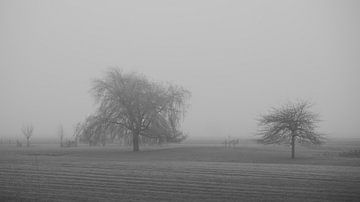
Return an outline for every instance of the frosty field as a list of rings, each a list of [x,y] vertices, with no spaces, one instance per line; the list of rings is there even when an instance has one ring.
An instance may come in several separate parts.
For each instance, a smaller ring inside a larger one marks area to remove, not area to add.
[[[247,201],[251,200],[282,201],[360,201],[360,158],[349,158],[338,156],[339,152],[355,148],[358,144],[336,142],[323,147],[297,148],[297,159],[290,160],[288,148],[283,146],[263,146],[247,144],[240,145],[236,148],[226,149],[218,145],[182,145],[147,148],[135,154],[128,149],[113,145],[105,147],[88,147],[84,145],[76,148],[60,148],[56,145],[35,145],[29,148],[18,148],[7,146],[0,146],[0,201],[137,201]]]

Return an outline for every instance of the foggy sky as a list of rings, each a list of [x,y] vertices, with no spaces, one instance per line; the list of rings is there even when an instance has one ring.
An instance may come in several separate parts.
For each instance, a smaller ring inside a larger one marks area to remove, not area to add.
[[[249,1],[144,1],[28,1],[0,0],[0,136],[22,137],[20,127],[28,122],[34,124],[34,137],[55,137],[60,123],[64,125],[66,136],[71,137],[73,125],[95,110],[94,100],[89,93],[92,79],[102,77],[107,68],[117,66],[127,71],[141,72],[155,80],[169,81],[183,86],[192,92],[191,103],[183,128],[191,137],[228,136],[252,137],[256,130],[256,118],[273,106],[298,99],[306,99],[315,103],[313,110],[321,114],[320,131],[336,137],[356,137],[360,128],[360,38],[360,1]]]

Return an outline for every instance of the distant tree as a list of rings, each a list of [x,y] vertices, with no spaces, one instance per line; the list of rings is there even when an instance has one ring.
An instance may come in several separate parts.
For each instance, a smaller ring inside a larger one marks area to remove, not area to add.
[[[228,136],[223,143],[226,149],[227,148],[231,148],[231,147],[235,148],[237,144],[238,145],[239,144],[239,140],[238,138],[236,139],[232,138],[229,136]]]
[[[33,129],[33,125],[24,125],[22,128],[22,132],[25,137],[27,141],[27,147],[31,146],[30,145],[30,139],[32,136],[34,127]]]
[[[76,143],[76,147],[81,136],[82,130],[82,123],[80,122],[76,124],[73,129],[73,135]]]
[[[87,118],[83,127],[85,134],[97,137],[100,134],[110,134],[120,130],[130,131],[132,135],[133,151],[139,151],[139,137],[143,136],[151,138],[161,138],[166,141],[181,141],[186,136],[179,130],[180,122],[185,113],[187,105],[186,102],[190,96],[190,92],[178,86],[170,84],[165,84],[148,80],[145,76],[135,73],[124,73],[118,69],[110,69],[104,78],[95,80],[92,90],[94,96],[99,106],[96,113]]]
[[[60,124],[58,131],[58,135],[60,139],[60,146],[63,147],[63,142],[64,134],[64,130],[62,124]]]
[[[319,121],[319,115],[310,111],[312,104],[306,101],[300,101],[295,103],[289,103],[278,108],[273,108],[267,115],[262,115],[259,121],[259,125],[260,129],[258,134],[262,136],[260,142],[264,144],[278,144],[283,143],[291,145],[291,159],[295,158],[295,142],[302,143],[318,144],[322,143],[323,136],[315,131],[318,126],[317,124]]]

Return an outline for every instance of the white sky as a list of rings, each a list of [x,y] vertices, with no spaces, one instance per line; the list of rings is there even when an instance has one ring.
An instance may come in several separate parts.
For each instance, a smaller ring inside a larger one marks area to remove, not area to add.
[[[0,136],[22,137],[20,129],[23,124],[31,123],[35,126],[34,137],[55,137],[59,124],[63,124],[69,136],[73,125],[95,110],[94,100],[89,93],[92,78],[102,77],[107,67],[118,66],[127,71],[138,71],[156,80],[170,81],[183,86],[192,92],[191,105],[184,123],[184,129],[191,137],[230,136],[252,137],[256,130],[256,118],[273,106],[277,106],[289,100],[307,99],[315,103],[314,110],[322,115],[321,131],[337,137],[359,137],[360,125],[360,1],[310,1],[224,1],[169,1],[76,1],[70,0],[60,1],[0,0]]]

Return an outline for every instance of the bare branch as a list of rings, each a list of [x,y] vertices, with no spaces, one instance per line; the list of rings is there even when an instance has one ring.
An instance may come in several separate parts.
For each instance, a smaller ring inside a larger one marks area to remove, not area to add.
[[[151,81],[141,74],[135,73],[124,73],[119,69],[114,68],[109,70],[103,79],[94,80],[93,87],[91,91],[99,107],[96,114],[86,120],[85,128],[84,132],[91,133],[106,133],[107,129],[116,127],[131,131],[134,138],[134,145],[137,140],[135,140],[138,136],[159,137],[166,136],[168,140],[174,139],[175,140],[177,136],[182,137],[182,133],[179,131],[180,127],[180,123],[186,112],[187,104],[187,100],[190,96],[190,92],[178,86],[171,84],[167,84]]]

